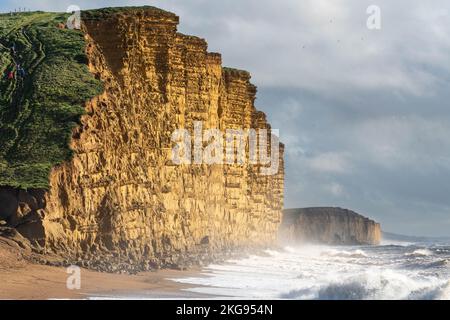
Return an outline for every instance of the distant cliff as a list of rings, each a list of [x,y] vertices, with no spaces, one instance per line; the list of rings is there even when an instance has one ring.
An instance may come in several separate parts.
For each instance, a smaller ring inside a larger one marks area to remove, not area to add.
[[[381,241],[381,231],[380,224],[354,212],[346,209],[327,207],[316,207],[318,208],[288,209],[283,211],[282,223],[280,227],[280,239],[285,242],[296,243],[318,243],[338,245],[377,244]]]
[[[76,262],[92,268],[110,271],[126,269],[146,270],[152,268],[187,264],[208,259],[215,254],[237,248],[269,245],[276,240],[283,203],[283,145],[280,144],[280,169],[277,174],[269,176],[259,175],[260,166],[248,164],[176,165],[171,161],[172,133],[181,128],[192,132],[195,121],[202,121],[204,129],[270,129],[265,114],[255,109],[256,87],[250,83],[250,73],[222,67],[221,54],[208,52],[206,40],[177,32],[178,18],[175,14],[151,7],[138,8],[112,8],[82,12],[82,38],[85,42],[86,63],[91,75],[102,82],[104,91],[85,104],[84,113],[69,139],[72,158],[52,167],[48,181],[48,188],[20,188],[5,183],[0,190],[0,218],[7,220],[9,226],[15,228],[42,252],[54,252],[62,255],[70,262]],[[56,28],[56,20],[50,20],[52,37],[65,37],[73,31]],[[53,19],[51,14],[35,13],[41,19]],[[43,46],[52,46],[51,38]],[[46,156],[46,148],[42,148],[42,158]],[[44,143],[53,136],[45,136]]]

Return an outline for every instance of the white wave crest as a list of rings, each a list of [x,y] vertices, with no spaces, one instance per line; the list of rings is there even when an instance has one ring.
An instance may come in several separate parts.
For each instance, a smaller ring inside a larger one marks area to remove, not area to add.
[[[431,250],[425,249],[417,249],[412,252],[409,252],[404,254],[405,256],[420,257],[429,256],[433,255],[433,252]]]
[[[353,251],[337,250],[328,250],[321,253],[321,256],[342,257],[347,258],[365,258],[369,256],[362,250],[358,249]]]

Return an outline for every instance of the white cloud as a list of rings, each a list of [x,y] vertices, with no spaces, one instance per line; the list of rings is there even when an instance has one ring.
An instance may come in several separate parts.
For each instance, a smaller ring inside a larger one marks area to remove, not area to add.
[[[336,197],[341,197],[345,196],[345,192],[344,187],[340,184],[335,182],[331,182],[333,183],[327,184],[324,187],[325,191]]]
[[[347,173],[350,169],[350,164],[347,155],[340,153],[330,152],[326,152],[328,153],[323,153],[309,159],[307,159],[307,163],[309,167],[313,170],[325,173]]]

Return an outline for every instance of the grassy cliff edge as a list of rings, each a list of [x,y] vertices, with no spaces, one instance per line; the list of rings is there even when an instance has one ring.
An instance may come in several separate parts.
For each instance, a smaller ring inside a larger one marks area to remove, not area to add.
[[[84,112],[84,103],[102,92],[102,85],[88,70],[85,50],[86,44],[82,31],[58,28],[58,24],[64,24],[69,14],[58,13],[31,12],[27,13],[0,14],[0,185],[26,189],[33,188],[48,188],[49,183],[48,179],[51,168],[72,158],[72,151],[69,147],[72,129],[79,124],[80,117]],[[24,74],[19,70],[23,68]]]

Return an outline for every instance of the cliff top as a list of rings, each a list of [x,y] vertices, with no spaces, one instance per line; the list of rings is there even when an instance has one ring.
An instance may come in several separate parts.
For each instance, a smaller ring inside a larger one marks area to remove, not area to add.
[[[80,117],[84,112],[84,102],[102,92],[102,86],[88,70],[84,36],[81,31],[58,28],[57,26],[66,22],[69,15],[61,13],[29,12],[28,13],[4,14],[0,17],[0,185],[24,188],[47,188],[49,173],[52,167],[71,158],[72,154],[69,144],[72,130],[79,122]]]
[[[238,77],[248,80],[252,77],[248,71],[229,67],[223,67],[223,71],[227,74],[233,76]]]
[[[338,207],[310,207],[308,208],[300,208],[284,209],[283,212],[285,218],[289,216],[293,218],[297,215],[301,214],[312,215],[344,215],[363,218],[363,219],[372,220],[368,218],[351,210]]]
[[[82,11],[82,19],[90,20],[94,20],[107,19],[119,15],[127,14],[140,15],[148,17],[159,18],[164,18],[172,20],[177,23],[179,19],[177,15],[159,8],[151,6],[131,6],[127,7],[109,7],[97,9]]]

